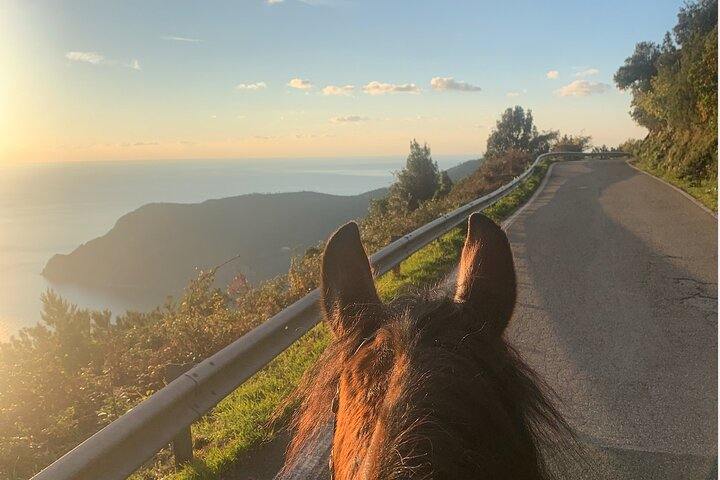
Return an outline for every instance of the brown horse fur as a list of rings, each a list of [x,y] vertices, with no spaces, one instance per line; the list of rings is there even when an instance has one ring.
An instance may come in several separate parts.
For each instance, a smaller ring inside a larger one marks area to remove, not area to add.
[[[317,364],[308,371],[294,398],[301,403],[293,423],[296,432],[288,452],[286,472],[326,426],[335,424],[332,455],[335,479],[544,479],[550,477],[538,446],[542,443],[570,445],[571,432],[546,395],[547,388],[501,336],[510,319],[515,301],[515,274],[509,245],[505,234],[493,222],[477,213],[469,219],[468,234],[460,265],[455,296],[437,290],[400,298],[383,305],[377,297],[368,260],[361,244],[357,224],[349,223],[330,238],[323,258],[321,300],[326,322],[336,337]],[[333,402],[337,402],[337,418],[333,419]]]

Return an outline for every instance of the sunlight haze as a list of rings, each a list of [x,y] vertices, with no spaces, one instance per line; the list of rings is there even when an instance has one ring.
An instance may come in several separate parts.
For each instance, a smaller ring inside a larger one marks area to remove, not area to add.
[[[628,113],[631,96],[616,89],[612,76],[639,40],[659,41],[676,20],[679,1],[604,2],[441,2],[322,0],[287,0],[114,2],[70,0],[61,2],[8,0],[0,8],[0,50],[4,59],[0,79],[0,162],[99,160],[297,157],[404,155],[411,138],[428,143],[436,154],[480,156],[501,111],[516,104],[533,111],[538,128],[592,136],[593,144],[616,145],[630,137],[642,138],[646,131],[633,123]]]

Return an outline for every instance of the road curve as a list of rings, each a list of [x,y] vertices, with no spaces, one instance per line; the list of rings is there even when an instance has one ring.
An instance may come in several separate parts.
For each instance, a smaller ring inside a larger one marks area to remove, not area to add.
[[[564,412],[586,448],[587,465],[576,464],[560,473],[563,478],[662,479],[705,479],[711,476],[717,456],[717,220],[670,187],[629,167],[622,159],[557,163],[543,191],[518,215],[508,230],[519,279],[519,295],[516,313],[506,335],[538,373],[553,387],[562,400]]]
[[[512,219],[507,229],[515,259],[519,285],[518,305],[506,335],[530,365],[550,384],[562,401],[562,409],[582,444],[586,461],[555,467],[559,479],[717,479],[717,220],[676,191],[616,159],[557,163],[536,197]],[[230,476],[235,479],[270,479],[280,464],[278,446],[264,450]],[[307,472],[291,478],[317,478],[326,476],[328,445],[322,445],[308,459]]]

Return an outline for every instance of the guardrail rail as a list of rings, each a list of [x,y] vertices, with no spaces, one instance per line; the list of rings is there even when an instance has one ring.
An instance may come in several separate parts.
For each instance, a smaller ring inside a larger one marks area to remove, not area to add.
[[[126,478],[229,394],[260,370],[317,324],[320,318],[318,305],[319,293],[316,289],[229,345],[195,366],[122,416],[86,440],[35,476],[32,480],[95,480],[99,478],[110,480]],[[370,257],[376,276],[385,274],[415,252],[467,220],[470,214],[485,209],[511,193],[528,178],[539,162],[548,157],[581,157],[596,156],[613,157],[630,156],[624,152],[598,153],[555,152],[539,155],[526,171],[504,186],[446,214],[391,243]]]

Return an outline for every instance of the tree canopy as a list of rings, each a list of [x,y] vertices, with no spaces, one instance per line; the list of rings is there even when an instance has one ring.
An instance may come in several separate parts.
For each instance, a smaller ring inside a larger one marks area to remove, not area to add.
[[[633,97],[631,115],[638,124],[647,128],[650,133],[640,148],[640,155],[654,166],[669,170],[682,177],[695,180],[717,177],[717,44],[717,0],[701,0],[694,3],[686,4],[678,13],[678,22],[671,33],[667,31],[661,44],[645,41],[637,43],[634,52],[617,71],[614,78],[618,88],[631,91]]]
[[[437,163],[432,160],[430,149],[426,143],[422,147],[414,138],[410,144],[410,152],[407,158],[405,168],[396,173],[397,181],[391,188],[390,194],[391,200],[398,204],[399,209],[411,211],[416,209],[420,203],[433,198],[440,189],[440,176]]]
[[[539,134],[534,122],[531,109],[526,111],[520,106],[506,108],[497,123],[495,128],[488,138],[487,143],[486,157],[491,157],[512,150],[529,153],[534,156],[548,152],[551,146],[551,142],[558,136],[557,132],[552,131]]]
[[[614,80],[619,88],[625,90],[629,88],[634,92],[642,92],[650,90],[651,87],[650,80],[657,75],[657,70],[656,63],[660,54],[660,49],[658,45],[652,42],[644,41],[636,44],[635,50],[632,56],[627,58],[624,65],[620,67],[614,76]]]
[[[553,143],[552,150],[554,152],[582,152],[591,147],[590,140],[591,142],[591,136],[586,136],[578,135],[576,136],[564,134],[556,139]]]

